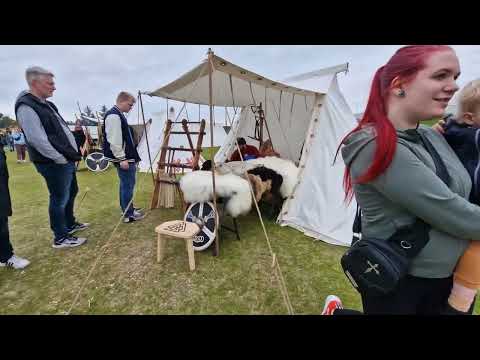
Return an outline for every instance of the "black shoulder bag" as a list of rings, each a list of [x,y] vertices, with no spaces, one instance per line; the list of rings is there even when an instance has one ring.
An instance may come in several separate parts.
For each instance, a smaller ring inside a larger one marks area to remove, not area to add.
[[[361,209],[357,206],[357,211],[353,226],[353,238],[351,246],[341,259],[341,265],[347,277],[352,284],[360,293],[370,296],[386,295],[395,290],[399,282],[407,273],[410,261],[414,257],[425,247],[429,240],[429,232],[431,227],[419,218],[413,224],[397,230],[389,239],[369,238],[361,237]],[[444,164],[436,150],[427,138],[419,132],[417,132],[426,149],[432,157],[435,164],[437,176],[448,186],[450,182],[450,177]]]

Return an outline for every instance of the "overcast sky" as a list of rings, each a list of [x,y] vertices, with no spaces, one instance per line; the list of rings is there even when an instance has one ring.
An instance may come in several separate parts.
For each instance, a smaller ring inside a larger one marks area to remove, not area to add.
[[[27,87],[24,77],[24,71],[28,66],[39,65],[54,72],[57,90],[51,100],[55,103],[66,120],[74,120],[74,111],[78,113],[77,100],[83,108],[88,105],[94,110],[99,110],[101,105],[112,106],[119,91],[124,90],[134,93],[156,89],[170,82],[200,63],[206,56],[207,49],[211,46],[167,45],[143,45],[121,46],[107,45],[19,46],[2,45],[0,49],[0,113],[14,117],[14,101],[19,92]],[[211,48],[216,54],[240,66],[274,80],[279,81],[293,75],[347,62],[349,63],[349,74],[338,74],[339,84],[354,114],[363,111],[367,98],[371,80],[376,69],[387,61],[400,45],[315,45],[311,46],[263,45],[216,45]],[[480,77],[480,46],[453,46],[460,60],[462,74],[457,83],[462,86],[472,79]],[[148,118],[150,113],[165,108],[165,103],[157,98],[145,98],[145,114]]]

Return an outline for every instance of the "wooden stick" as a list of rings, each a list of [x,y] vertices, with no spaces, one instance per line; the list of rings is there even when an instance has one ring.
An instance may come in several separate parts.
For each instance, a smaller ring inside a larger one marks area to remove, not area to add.
[[[209,97],[210,119],[210,126],[211,144],[212,149],[214,145],[213,130],[213,88],[212,84],[213,62],[213,57],[214,53],[209,49],[208,53],[209,67]],[[214,157],[213,155],[211,161],[212,162],[211,175],[212,173],[213,196],[213,202],[215,211],[218,215],[218,211],[216,201],[215,171],[214,173],[215,166]],[[219,224],[215,228],[215,251],[214,255],[217,256],[219,255],[219,234],[218,230]]]
[[[141,112],[142,114],[142,118],[143,122],[147,148],[149,161],[151,173],[152,173],[152,181],[154,185],[155,183],[155,178],[154,178],[152,162],[151,157],[147,131],[144,113],[143,107],[143,103],[140,90],[139,92],[138,90],[138,97],[140,105]]]
[[[194,156],[196,155],[195,152],[193,145],[193,144],[188,127],[188,123],[186,119],[183,119],[182,122],[182,127],[184,130],[188,140],[193,157]]]
[[[206,123],[204,119],[202,119],[200,129],[200,134],[197,139],[197,146],[195,155],[192,162],[192,169],[196,169],[198,166],[199,159],[203,140],[203,136]]]

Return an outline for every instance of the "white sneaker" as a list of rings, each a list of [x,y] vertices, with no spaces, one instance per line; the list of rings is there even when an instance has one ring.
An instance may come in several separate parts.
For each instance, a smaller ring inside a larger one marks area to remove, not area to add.
[[[134,213],[134,217],[143,217],[145,216],[144,213],[138,210],[134,210],[133,215]]]
[[[25,259],[15,256],[17,255],[13,255],[5,262],[4,263],[0,262],[0,267],[10,267],[16,269],[22,269],[29,265],[30,263],[31,262],[26,259]]]
[[[138,221],[143,219],[145,216],[144,214],[140,213],[137,212],[137,213],[134,212],[133,216],[127,217],[126,216],[123,220],[124,223],[129,223]]]
[[[144,217],[143,208],[135,208],[134,206],[134,213],[133,211],[134,216],[141,216],[143,215]],[[123,215],[123,211],[122,211],[119,213]]]

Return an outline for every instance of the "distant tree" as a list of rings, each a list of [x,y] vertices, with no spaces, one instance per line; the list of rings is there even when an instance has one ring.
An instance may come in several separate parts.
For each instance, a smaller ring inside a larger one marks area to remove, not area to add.
[[[101,108],[101,112],[104,113],[106,113],[108,111],[108,107],[107,109],[106,105],[103,105]]]
[[[17,126],[17,122],[13,119],[8,116],[1,114],[0,121],[0,128],[6,128],[12,126]]]

